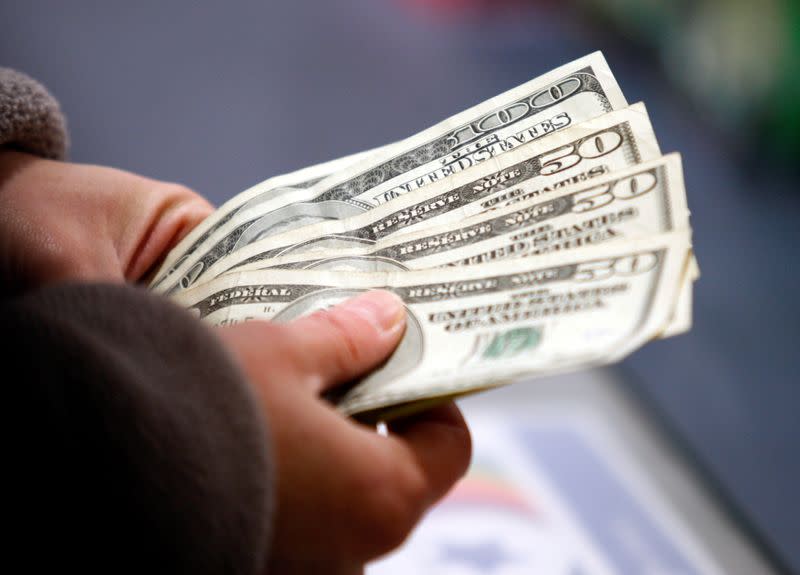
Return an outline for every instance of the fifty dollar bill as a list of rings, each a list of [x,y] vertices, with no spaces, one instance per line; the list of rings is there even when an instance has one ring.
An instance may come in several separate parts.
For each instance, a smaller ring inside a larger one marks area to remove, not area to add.
[[[389,236],[371,245],[345,249],[295,253],[242,266],[231,272],[273,268],[296,269],[320,269],[353,272],[381,271],[394,269],[407,270],[459,266],[560,252],[609,241],[619,241],[677,230],[689,229],[689,211],[687,207],[683,175],[679,153],[670,155],[544,195],[535,194],[524,199],[535,187],[524,183],[514,190],[514,200],[501,208],[485,211],[473,217],[407,234]],[[673,321],[665,327],[664,338],[690,329],[692,311],[691,288],[696,276],[693,257],[684,278]]]
[[[521,375],[539,375],[616,362],[660,334],[672,319],[691,248],[688,230],[623,241],[537,257],[452,268],[444,276],[440,270],[398,271],[351,274],[311,270],[270,270],[229,274],[173,297],[210,324],[220,325],[255,319],[287,321],[329,306],[374,287],[388,289],[401,296],[407,307],[407,333],[388,362],[341,395],[336,404],[344,414],[389,413],[506,383]]]

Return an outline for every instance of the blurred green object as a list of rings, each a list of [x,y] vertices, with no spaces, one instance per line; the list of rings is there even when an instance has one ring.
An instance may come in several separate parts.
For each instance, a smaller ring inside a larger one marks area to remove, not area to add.
[[[726,132],[747,141],[736,142],[743,147],[759,146],[772,160],[793,161],[800,147],[800,5],[794,0],[578,0],[580,4],[615,27],[618,32],[641,44],[651,46],[659,55],[670,77]]]
[[[784,23],[787,33],[787,44],[781,64],[781,73],[774,92],[765,122],[767,136],[772,135],[777,143],[783,143],[789,155],[788,159],[796,159],[800,146],[800,4],[785,0],[786,11]]]

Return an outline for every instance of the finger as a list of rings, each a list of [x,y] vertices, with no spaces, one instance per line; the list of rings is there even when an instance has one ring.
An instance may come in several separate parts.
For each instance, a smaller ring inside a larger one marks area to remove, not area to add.
[[[330,406],[316,398],[288,393],[277,393],[265,398],[271,418],[271,430],[282,480],[277,483],[278,501],[274,534],[274,557],[289,563],[311,557],[326,557],[334,564],[345,560],[365,561],[388,551],[402,542],[421,512],[416,482],[407,478],[406,467],[395,460],[395,451],[386,448],[387,439],[360,425],[346,419]]]
[[[392,424],[389,437],[382,437],[366,427],[350,423],[346,432],[342,429],[337,433],[338,439],[347,439],[348,450],[337,457],[340,466],[345,462],[347,470],[358,473],[350,476],[349,491],[359,492],[359,505],[350,512],[357,518],[352,524],[364,527],[357,532],[361,552],[380,550],[387,551],[401,544],[427,510],[446,493],[467,470],[471,455],[471,438],[464,419],[455,404],[449,403],[419,415]],[[347,498],[343,489],[337,493],[340,500]]]
[[[126,279],[133,281],[145,278],[155,270],[170,250],[198,224],[212,212],[214,208],[209,202],[191,190],[181,185],[144,180],[144,184],[140,184],[137,197],[129,201],[130,207],[126,214],[127,220],[124,226],[120,223],[118,229],[125,231],[124,237],[120,238],[118,250]]]
[[[320,393],[340,383],[352,380],[376,367],[388,357],[400,341],[405,327],[405,309],[401,299],[389,291],[372,290],[327,310],[317,312],[286,325],[287,344],[283,348],[315,393]]]
[[[283,558],[287,560],[311,556],[364,560],[383,554],[401,544],[430,505],[444,493],[463,473],[468,463],[470,447],[469,433],[457,409],[452,406],[443,407],[402,423],[402,435],[383,437],[366,427],[344,418],[331,407],[312,397],[301,398],[289,393],[274,393],[267,397],[278,466],[285,481],[278,482],[278,506],[275,527],[275,548],[283,550]],[[315,521],[301,520],[305,517],[316,517]]]
[[[291,558],[277,557],[279,558],[270,557],[266,573],[277,575],[317,575],[321,573],[328,575],[364,575],[364,562],[341,560],[333,560],[329,557],[315,558],[311,557]]]
[[[387,424],[390,436],[401,444],[398,448],[406,451],[410,458],[410,464],[417,466],[424,478],[429,490],[430,504],[442,497],[467,470],[471,457],[471,440],[470,433],[462,414],[454,402],[448,402],[416,415],[397,420]]]

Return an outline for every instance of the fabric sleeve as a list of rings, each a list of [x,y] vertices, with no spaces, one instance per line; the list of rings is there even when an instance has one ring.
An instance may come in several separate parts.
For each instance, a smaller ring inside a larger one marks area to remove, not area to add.
[[[6,520],[14,532],[7,548],[37,573],[77,566],[83,572],[199,574],[259,574],[266,560],[272,506],[270,497],[272,474],[268,452],[267,429],[253,391],[210,329],[181,308],[136,286],[65,284],[48,287],[0,304],[0,314],[6,334],[4,371],[7,375],[5,404],[24,417],[10,453],[11,491],[23,505]]]
[[[68,146],[68,139],[65,120],[58,103],[44,86],[26,75],[12,69],[0,67],[0,145],[47,158],[54,159],[65,159]]]

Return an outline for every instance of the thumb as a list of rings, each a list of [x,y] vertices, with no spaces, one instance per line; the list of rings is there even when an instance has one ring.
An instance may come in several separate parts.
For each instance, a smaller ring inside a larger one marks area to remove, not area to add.
[[[398,344],[404,332],[406,315],[402,300],[391,292],[383,290],[372,290],[326,310],[321,310],[285,325],[287,338],[292,344],[283,347],[297,369],[305,375],[315,393],[319,394],[340,383],[354,379],[377,366],[388,357]]]

